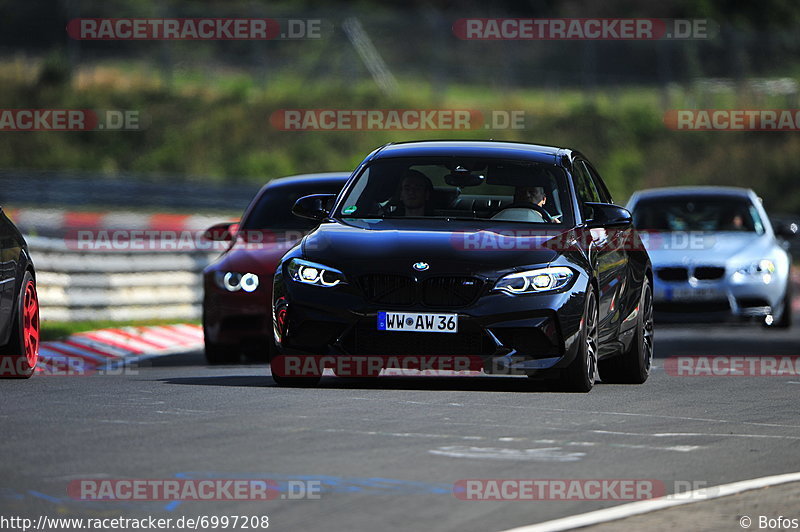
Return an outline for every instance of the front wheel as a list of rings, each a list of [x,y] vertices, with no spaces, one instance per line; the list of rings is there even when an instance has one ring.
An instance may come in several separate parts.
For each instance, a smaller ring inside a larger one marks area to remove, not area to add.
[[[597,370],[597,358],[599,339],[598,324],[599,320],[598,315],[597,297],[594,290],[590,288],[587,297],[586,305],[581,323],[581,343],[575,358],[570,365],[562,371],[559,387],[565,391],[574,392],[589,392],[593,387]]]
[[[621,384],[643,384],[649,376],[652,364],[653,352],[653,334],[654,330],[652,289],[649,280],[645,278],[639,305],[635,337],[630,347],[625,353],[599,362],[599,373],[603,382]]]
[[[40,332],[38,295],[32,274],[27,270],[24,276],[13,319],[11,333],[8,344],[0,349],[0,377],[9,378],[28,378],[32,376],[38,362],[39,342]]]
[[[273,372],[272,377],[276,384],[281,387],[314,387],[318,385],[321,379],[321,375],[310,376],[306,377],[287,377],[278,375]]]
[[[292,355],[283,355],[278,351],[276,347],[270,359],[270,372],[272,378],[279,387],[313,387],[318,385],[322,376],[322,368],[317,367],[316,364],[311,364],[307,367],[300,368],[292,364]],[[307,357],[300,356],[300,366]],[[286,373],[293,374],[300,374],[303,376],[287,376]],[[312,361],[314,357],[308,357]]]

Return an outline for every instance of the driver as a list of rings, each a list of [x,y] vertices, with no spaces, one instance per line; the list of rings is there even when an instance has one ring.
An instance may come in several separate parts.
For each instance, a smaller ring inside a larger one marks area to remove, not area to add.
[[[532,187],[517,187],[514,196],[514,204],[531,203],[543,208],[547,200],[544,187],[540,186],[536,186]]]
[[[431,180],[424,173],[414,170],[407,170],[402,179],[399,186],[399,198],[401,204],[396,211],[395,214],[402,216],[412,216],[416,217],[425,216],[430,216],[433,214],[430,203],[433,187]]]
[[[550,215],[546,221],[544,214],[544,206],[547,200],[544,186],[519,186],[516,187],[512,204],[496,213],[491,219],[500,220],[543,223],[550,221]]]

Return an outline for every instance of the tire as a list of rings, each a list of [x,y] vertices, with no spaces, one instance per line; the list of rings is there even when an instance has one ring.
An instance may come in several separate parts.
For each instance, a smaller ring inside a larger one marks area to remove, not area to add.
[[[380,374],[380,370],[376,371],[378,372],[372,371],[362,375],[340,375],[336,372],[335,374],[337,378],[344,378],[349,379],[360,382],[369,382],[379,378]]]
[[[272,363],[273,363],[275,357],[282,356],[276,345],[273,351],[272,350],[273,356],[270,357],[270,369],[271,377],[279,387],[300,387],[305,388],[317,386],[321,380],[322,374],[317,374],[301,377],[290,377],[278,375],[273,371]]]
[[[0,377],[9,378],[30,378],[35,371],[38,362],[40,330],[38,296],[33,275],[26,270],[17,300],[17,308],[13,318],[9,342],[0,349]]]
[[[241,360],[241,355],[238,346],[219,344],[205,340],[205,354],[206,360],[209,365],[230,365],[239,364]]]
[[[569,366],[562,370],[559,385],[560,390],[571,392],[589,392],[593,387],[597,371],[598,335],[598,326],[599,322],[597,296],[594,290],[590,289],[587,294],[586,305],[581,323],[581,343],[576,356]]]
[[[272,377],[276,384],[281,387],[286,387],[305,388],[314,387],[318,385],[321,379],[321,375],[309,377],[285,377],[272,374]]]
[[[653,301],[652,288],[649,281],[646,277],[640,299],[635,336],[628,350],[622,354],[611,358],[599,361],[598,367],[601,380],[605,383],[624,384],[642,384],[648,379],[652,365],[653,351]]]
[[[256,364],[268,363],[271,359],[276,349],[272,335],[263,337],[247,339],[241,343],[241,350],[244,356],[244,362]]]

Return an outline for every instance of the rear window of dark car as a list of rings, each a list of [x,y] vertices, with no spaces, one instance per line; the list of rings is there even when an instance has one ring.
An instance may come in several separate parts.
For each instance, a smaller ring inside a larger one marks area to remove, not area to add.
[[[291,214],[292,207],[299,198],[314,194],[338,194],[346,181],[334,183],[328,182],[322,183],[314,182],[291,185],[281,185],[268,188],[242,223],[242,229],[247,230],[273,229],[290,230],[312,230],[318,223],[313,220],[301,218]]]

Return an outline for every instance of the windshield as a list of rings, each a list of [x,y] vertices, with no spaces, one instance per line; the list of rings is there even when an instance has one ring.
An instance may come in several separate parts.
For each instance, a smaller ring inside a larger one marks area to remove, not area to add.
[[[373,163],[358,176],[334,215],[346,219],[395,219],[412,218],[451,219],[469,219],[505,222],[548,224],[572,224],[572,213],[565,173],[558,166],[526,161],[494,159],[428,157],[383,159]]]
[[[708,197],[686,196],[642,200],[637,203],[633,214],[635,227],[640,230],[671,231],[727,231],[764,233],[764,229],[762,221],[754,205],[747,198],[727,197]]]

